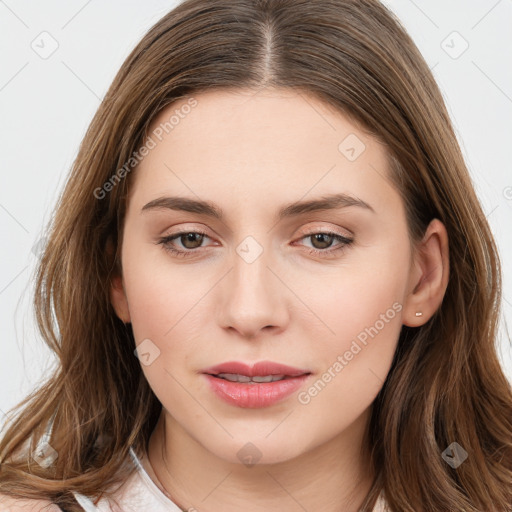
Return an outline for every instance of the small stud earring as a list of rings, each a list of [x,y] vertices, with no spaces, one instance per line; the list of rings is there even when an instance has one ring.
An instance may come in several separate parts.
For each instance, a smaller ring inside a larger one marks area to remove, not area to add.
[[[422,316],[422,312],[417,312],[414,314],[418,317]]]

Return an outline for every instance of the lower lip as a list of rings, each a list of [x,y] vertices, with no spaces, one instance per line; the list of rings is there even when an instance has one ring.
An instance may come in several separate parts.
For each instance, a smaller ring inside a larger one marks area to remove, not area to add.
[[[249,384],[245,383],[233,382],[207,374],[205,374],[212,389],[216,395],[228,403],[243,408],[261,408],[270,406],[284,399],[292,394],[300,388],[311,374],[307,374],[274,382]]]

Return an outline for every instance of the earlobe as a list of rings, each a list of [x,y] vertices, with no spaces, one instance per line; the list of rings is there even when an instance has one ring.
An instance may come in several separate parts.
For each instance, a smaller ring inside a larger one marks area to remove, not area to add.
[[[119,319],[125,323],[131,322],[127,299],[122,280],[122,278],[119,274],[111,278],[110,295],[110,300],[113,307]]]
[[[120,262],[116,261],[115,256],[115,247],[111,238],[108,238],[105,248],[111,264],[114,267],[113,274],[110,279],[110,287],[109,291],[110,301],[119,319],[125,323],[131,322],[127,299],[124,287]]]
[[[411,327],[417,327],[426,323],[434,314],[440,306],[446,291],[449,275],[449,259],[448,236],[444,224],[437,219],[433,219],[429,225],[422,240],[417,246],[409,277],[409,288],[410,292],[405,299],[402,318],[402,324]]]

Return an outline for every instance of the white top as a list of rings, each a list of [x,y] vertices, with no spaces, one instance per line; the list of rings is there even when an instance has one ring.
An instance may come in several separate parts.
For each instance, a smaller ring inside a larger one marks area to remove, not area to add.
[[[149,511],[154,512],[182,512],[182,510],[163,493],[153,481],[145,469],[132,448],[130,448],[130,455],[137,469],[122,486],[115,495],[118,506],[110,503],[106,498],[101,499],[96,506],[91,499],[78,493],[73,493],[77,501],[83,508],[87,512],[145,512]]]
[[[146,512],[149,510],[152,512],[183,512],[180,508],[163,493],[148,474],[132,448],[130,448],[130,455],[137,469],[121,487],[116,495],[116,501],[118,505],[112,504],[105,498],[101,499],[95,506],[91,499],[76,492],[73,493],[77,501],[86,512]],[[388,512],[383,494],[381,493],[372,512]]]

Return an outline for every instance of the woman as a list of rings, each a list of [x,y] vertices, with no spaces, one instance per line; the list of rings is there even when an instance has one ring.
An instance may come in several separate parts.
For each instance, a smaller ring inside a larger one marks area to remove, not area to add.
[[[0,443],[0,488],[6,508],[55,503],[61,510],[336,511],[512,511],[512,393],[498,361],[495,345],[500,302],[500,265],[495,243],[474,191],[439,90],[421,54],[394,16],[376,0],[187,0],[158,21],[123,64],[89,128],[56,211],[38,273],[35,308],[41,332],[61,363],[55,375],[23,404]]]

